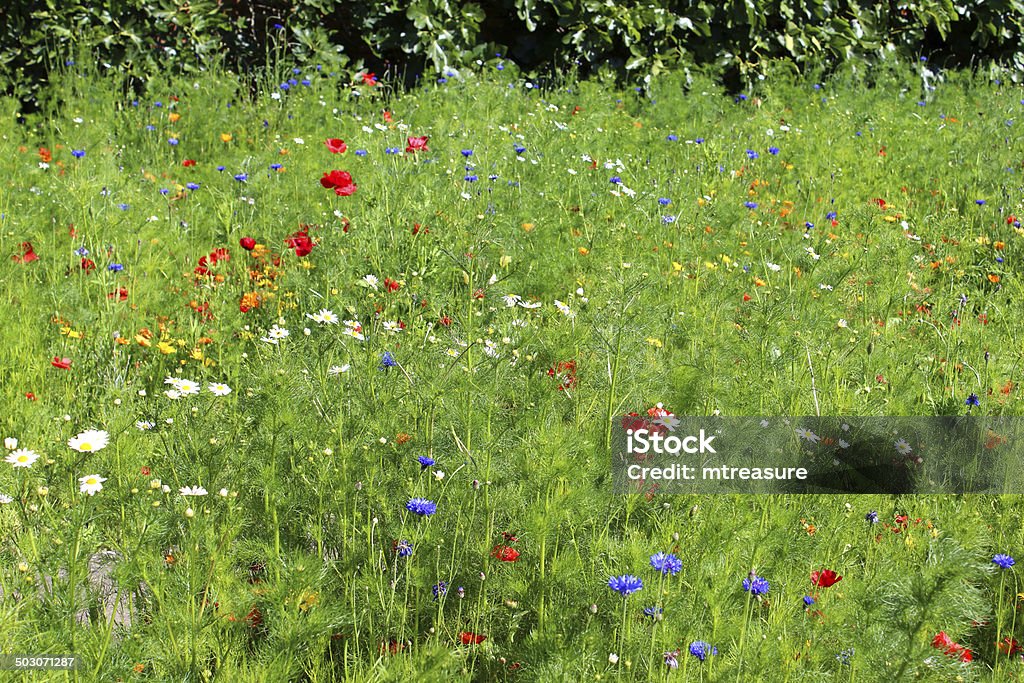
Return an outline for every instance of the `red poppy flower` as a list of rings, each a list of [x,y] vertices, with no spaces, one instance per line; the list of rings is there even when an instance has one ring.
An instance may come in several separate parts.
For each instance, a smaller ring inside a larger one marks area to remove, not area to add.
[[[377,78],[374,72],[368,72],[362,75],[362,81],[364,85],[371,86],[377,86]]]
[[[48,163],[52,161],[52,153],[48,148],[44,147],[40,147],[38,151],[41,163]]]
[[[305,230],[300,230],[288,236],[285,240],[286,245],[290,248],[294,249],[296,256],[303,257],[309,255],[314,247],[314,243]]]
[[[333,170],[328,173],[324,173],[323,177],[320,179],[320,183],[324,188],[333,189],[338,196],[350,196],[356,192],[357,186],[353,181],[351,174],[345,171]]]
[[[820,571],[811,571],[811,577],[812,585],[827,588],[832,586],[842,580],[843,577],[839,575],[834,571],[830,569],[825,569]]]
[[[56,368],[65,370],[69,370],[73,361],[69,358],[63,358],[55,356],[51,362],[51,365]]]
[[[26,241],[26,242],[21,243],[20,247],[23,253],[19,255],[17,254],[11,256],[12,260],[19,263],[29,263],[38,260],[39,258],[37,254],[35,254],[34,249],[31,243]]]
[[[387,110],[384,110],[382,114],[383,118],[385,122],[390,123],[394,120],[393,119],[391,112]]]
[[[114,292],[108,293],[108,299],[114,299],[120,301],[126,301],[128,298],[128,289],[122,287]]]
[[[90,259],[86,258],[82,258],[80,266],[82,270],[88,273],[96,268],[95,262]]]
[[[196,166],[197,161],[190,159],[186,159],[182,161],[182,166],[185,167],[192,167]]]
[[[384,284],[388,292],[394,292],[398,291],[401,287],[401,283],[397,281],[393,280],[389,277],[385,277]]]
[[[945,654],[958,658],[963,662],[971,662],[973,658],[971,651],[963,646],[954,642],[944,631],[937,633],[932,642],[932,646],[937,649],[943,650]]]
[[[452,320],[449,316],[445,315],[439,319],[439,324],[444,327],[448,327],[452,324]]]
[[[140,473],[144,476],[149,476],[151,473],[151,469],[147,466],[142,466],[140,469]]]
[[[336,138],[330,138],[325,141],[325,144],[332,153],[337,154],[344,153],[347,149],[347,145],[343,140]]]
[[[248,251],[252,251],[256,245],[256,240],[251,237],[244,237],[240,239],[239,243],[242,248]]]
[[[496,559],[503,562],[515,562],[520,558],[520,553],[516,549],[506,545],[498,545],[493,548],[491,555]]]
[[[479,644],[486,640],[487,636],[469,632],[462,632],[459,637],[461,644],[466,645],[475,644]]]
[[[33,392],[26,392],[24,397],[28,400],[33,401],[37,400],[37,398]]]
[[[427,144],[428,140],[428,136],[411,136],[407,138],[407,146],[405,151],[408,153],[412,153],[420,151],[429,151]]]

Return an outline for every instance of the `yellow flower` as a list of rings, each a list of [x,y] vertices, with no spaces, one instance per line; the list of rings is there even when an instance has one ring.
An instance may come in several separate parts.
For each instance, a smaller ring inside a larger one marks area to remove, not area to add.
[[[171,112],[168,116],[168,118],[171,123],[175,123],[180,120],[181,116],[181,115],[175,112]]]
[[[646,338],[647,343],[657,348],[662,348],[663,344],[661,340],[654,338]]]
[[[232,141],[233,137],[230,133],[221,133],[220,138],[224,143],[228,143]]]
[[[311,592],[309,593],[304,593],[299,602],[298,606],[301,611],[306,612],[318,602],[318,592]]]
[[[157,347],[160,352],[165,355],[169,355],[175,353],[176,349],[172,344],[165,340],[160,342]]]

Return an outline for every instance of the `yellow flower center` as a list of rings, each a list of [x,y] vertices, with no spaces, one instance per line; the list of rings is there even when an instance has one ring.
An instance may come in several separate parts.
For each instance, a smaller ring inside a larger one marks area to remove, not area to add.
[[[79,447],[80,451],[91,451],[94,449],[93,448],[90,442],[82,442]]]
[[[90,485],[94,485],[98,483],[96,478],[94,477],[90,477],[86,479],[86,484],[92,486]]]
[[[29,458],[28,457],[28,456],[23,454],[18,457],[18,462],[23,463],[27,462]]]

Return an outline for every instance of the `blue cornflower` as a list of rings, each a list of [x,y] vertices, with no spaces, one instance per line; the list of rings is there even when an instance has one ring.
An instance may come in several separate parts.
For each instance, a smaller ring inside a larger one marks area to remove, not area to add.
[[[851,660],[855,653],[855,649],[853,648],[843,650],[836,655],[836,658],[839,663],[845,665],[849,665]]]
[[[975,201],[976,205],[982,205],[986,204],[986,200],[982,199],[976,199]]]
[[[407,557],[411,555],[413,550],[413,547],[410,541],[403,539],[395,542],[395,549],[399,557]]]
[[[160,194],[165,196],[169,194],[169,189],[165,188],[161,188],[159,191]]]
[[[185,185],[187,189],[192,191],[197,190],[200,188],[200,183],[190,182]]]
[[[1003,569],[1009,569],[1015,565],[1015,560],[1011,556],[1004,554],[997,554],[992,558],[992,562]]]
[[[496,174],[491,174],[487,176],[489,180],[494,181],[498,179],[500,175]]]
[[[521,145],[514,145],[514,150],[517,154],[521,154],[526,151],[525,147]]]
[[[664,206],[671,204],[671,200],[667,198],[659,198],[658,201],[659,205]]]
[[[739,94],[736,98],[736,102],[748,100],[747,99],[747,95],[745,94]]]
[[[612,184],[621,184],[622,182],[621,178],[618,176],[612,176],[608,181]]]
[[[744,203],[745,207],[751,210],[757,209],[758,207],[758,203],[749,201]]]
[[[624,597],[630,594],[638,591],[643,588],[643,582],[639,577],[632,575],[622,575],[609,577],[608,584],[611,589],[619,593]]]
[[[385,351],[381,358],[381,360],[378,369],[382,371],[386,370],[399,364],[397,362],[389,351]]]
[[[361,157],[365,157],[368,153],[367,150],[363,149],[358,149],[353,153],[357,156]]]
[[[478,180],[478,176],[474,174],[469,174],[464,177],[465,182],[475,182]]]
[[[179,144],[179,140],[173,137],[168,139],[168,144],[172,146],[176,146]]]
[[[806,222],[805,223],[805,228],[809,230],[814,228],[815,227],[814,223],[808,221]]]
[[[153,105],[156,108],[161,108],[163,107],[163,103],[160,101],[155,101]]]
[[[673,224],[676,220],[676,216],[672,215],[663,215],[661,220],[663,224]]]
[[[286,91],[290,89],[290,84],[286,82],[287,83],[281,83],[279,86],[280,89]]]
[[[437,506],[435,502],[422,498],[412,498],[407,502],[406,507],[407,510],[421,516],[430,516],[436,512]]]
[[[871,524],[876,524],[879,520],[879,516],[877,511],[872,510],[865,515],[865,520]]]
[[[283,166],[283,165],[279,163],[276,163],[269,165],[269,169],[272,170],[279,170],[284,167]]]
[[[704,641],[696,641],[690,644],[689,649],[690,654],[696,657],[699,661],[704,662],[708,656],[717,655],[718,653],[717,648]]]
[[[84,245],[75,250],[75,254],[81,257],[85,257],[89,255],[88,249]]]
[[[247,174],[245,173],[239,173],[234,176],[234,180],[241,182],[246,182],[248,178]]]
[[[768,152],[773,155],[778,155],[780,151],[781,150],[777,147],[772,146],[768,148]]]
[[[119,272],[123,271],[124,267],[122,264],[116,263],[112,263],[108,265],[108,271],[115,272]]]
[[[300,83],[304,86],[311,86],[311,80],[307,78],[303,78]]]
[[[826,214],[826,219],[829,220],[835,220],[837,217],[837,212],[833,211],[831,211]]]
[[[434,465],[436,461],[432,458],[424,455],[425,456],[419,456],[417,459],[423,470]]]
[[[119,205],[118,203],[118,208],[123,211],[127,211],[130,207],[127,203],[120,203]]]
[[[924,101],[918,101],[916,105],[922,107],[926,106],[927,103]]]
[[[462,155],[467,158],[473,155],[473,150],[471,149],[464,149],[460,151]]]
[[[504,70],[504,64],[500,63],[498,64],[497,64],[495,68],[500,71],[503,70]]]
[[[742,584],[744,590],[756,596],[764,595],[769,591],[770,585],[767,579],[751,574],[751,576],[743,580]]]
[[[388,147],[384,149],[386,155],[387,154],[392,155],[396,154],[400,154],[401,150],[397,147]]]
[[[657,619],[659,615],[663,614],[663,608],[654,606],[643,608],[643,614],[653,620]]]
[[[218,165],[216,168],[217,171],[222,172],[226,170],[226,167],[223,165]]]
[[[666,140],[672,142],[678,141],[678,136],[674,134],[670,134],[666,136]]]
[[[73,157],[78,158],[83,158],[86,154],[84,150],[72,150],[71,154],[72,154]]]
[[[815,605],[816,601],[814,597],[807,595],[803,596],[803,602],[805,606],[810,606]]]
[[[697,144],[702,144],[705,142],[705,138],[701,137],[699,137],[694,139],[694,143]]]
[[[443,581],[438,581],[432,588],[432,592],[434,596],[435,600],[445,595],[447,591],[448,586],[447,582]]]
[[[965,401],[965,405],[969,407],[975,407],[980,406],[980,399],[976,393],[971,393]]]
[[[665,574],[676,575],[682,568],[682,562],[676,555],[669,553],[659,552],[650,556],[650,565],[657,570]]]
[[[759,159],[759,155],[756,151],[748,149],[747,151],[746,149],[746,154],[750,160]]]

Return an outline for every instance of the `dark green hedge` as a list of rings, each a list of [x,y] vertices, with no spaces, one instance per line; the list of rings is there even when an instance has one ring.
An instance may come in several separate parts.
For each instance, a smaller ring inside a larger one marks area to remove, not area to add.
[[[714,65],[743,77],[756,72],[767,59],[788,58],[799,64],[826,64],[858,59],[914,58],[923,54],[943,65],[968,65],[997,60],[1024,70],[1024,49],[1021,45],[1024,7],[1022,0],[878,2],[843,0],[500,0],[473,2],[458,0],[365,1],[347,0],[101,0],[93,3],[82,0],[9,0],[0,5],[0,72],[4,88],[21,95],[32,94],[54,66],[71,55],[85,55],[117,68],[143,74],[163,66],[192,71],[215,57],[226,57],[229,66],[248,68],[265,63],[270,55],[284,52],[299,62],[313,60],[339,68],[389,70],[409,76],[495,59],[498,54],[530,72],[574,66],[584,72],[607,65],[624,75],[654,73],[680,63]]]

